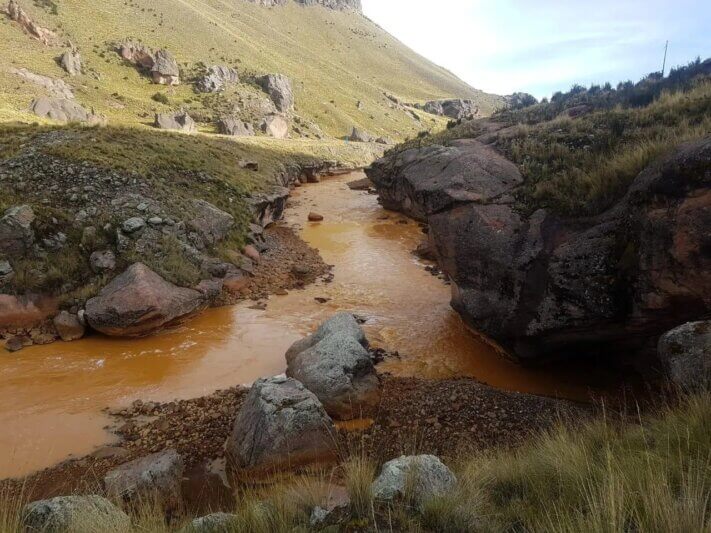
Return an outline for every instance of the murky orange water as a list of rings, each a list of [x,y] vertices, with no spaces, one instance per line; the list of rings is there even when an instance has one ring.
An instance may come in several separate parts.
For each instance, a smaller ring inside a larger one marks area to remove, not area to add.
[[[111,440],[104,427],[109,422],[100,409],[128,404],[135,399],[164,400],[194,397],[234,385],[251,383],[257,377],[282,373],[285,367],[284,354],[289,345],[338,310],[350,310],[368,318],[366,329],[372,343],[400,353],[402,358],[387,361],[380,366],[380,372],[435,378],[471,376],[500,388],[583,399],[594,380],[590,373],[523,369],[505,360],[467,330],[449,304],[449,288],[423,269],[423,264],[410,253],[423,237],[418,225],[395,213],[386,214],[372,194],[350,191],[345,184],[363,176],[357,173],[333,178],[294,191],[294,207],[288,210],[286,223],[299,227],[303,238],[319,250],[327,263],[335,265],[335,278],[332,284],[318,284],[285,296],[272,297],[266,312],[247,309],[248,304],[210,310],[181,328],[146,339],[118,340],[95,336],[76,342],[33,347],[14,354],[0,355],[0,477],[17,476],[50,465],[72,454],[82,455]],[[322,223],[306,222],[308,211],[317,211],[326,218]],[[326,304],[316,303],[316,297],[330,298]]]

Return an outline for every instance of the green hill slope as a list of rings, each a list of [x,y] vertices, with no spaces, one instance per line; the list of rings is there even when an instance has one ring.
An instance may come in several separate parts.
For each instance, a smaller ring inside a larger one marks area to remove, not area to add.
[[[319,7],[302,7],[292,2],[276,8],[266,8],[241,0],[69,0],[59,3],[48,0],[26,0],[20,4],[39,24],[57,32],[62,44],[48,47],[24,33],[21,28],[7,17],[0,18],[0,121],[37,120],[27,110],[33,97],[45,91],[9,72],[13,68],[26,68],[35,73],[65,80],[74,90],[78,102],[106,116],[110,123],[146,123],[154,112],[185,106],[202,122],[201,129],[210,131],[209,123],[229,95],[197,95],[189,83],[173,88],[155,85],[120,59],[112,44],[129,36],[155,48],[167,48],[179,61],[184,78],[200,64],[221,64],[235,67],[242,77],[279,71],[293,79],[297,115],[318,124],[327,135],[342,137],[356,125],[374,134],[402,138],[444,121],[420,112],[422,122],[386,97],[387,93],[409,102],[448,97],[474,98],[486,115],[502,102],[500,97],[476,91],[447,71],[414,53],[365,17],[352,11],[336,11]],[[80,50],[85,67],[84,74],[70,79],[55,60],[70,42]],[[166,94],[168,104],[151,100],[158,91]],[[250,87],[243,87],[239,97],[248,97]]]

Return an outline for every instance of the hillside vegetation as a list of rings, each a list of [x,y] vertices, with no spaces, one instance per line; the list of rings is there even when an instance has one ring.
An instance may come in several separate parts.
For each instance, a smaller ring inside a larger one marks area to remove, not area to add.
[[[491,144],[519,167],[526,181],[517,193],[521,209],[529,212],[542,206],[565,215],[592,215],[601,212],[622,196],[635,176],[651,162],[684,142],[703,137],[711,132],[711,60],[674,69],[666,79],[654,74],[635,84],[626,82],[613,89],[610,85],[587,88],[575,86],[567,93],[556,93],[551,100],[520,109],[500,111],[491,118],[450,124],[446,131],[413,139],[394,149],[399,150],[433,144],[445,144],[452,139],[477,138]]]
[[[20,4],[38,23],[59,33],[61,46],[47,46],[25,34],[19,25],[0,15],[0,121],[36,121],[28,111],[29,104],[42,90],[8,71],[12,68],[26,68],[35,73],[65,80],[73,88],[78,102],[107,117],[109,123],[136,124],[150,122],[154,114],[185,106],[207,132],[212,130],[208,123],[232,95],[199,95],[188,82],[171,88],[155,85],[119,57],[114,48],[116,42],[131,37],[153,48],[165,48],[175,56],[181,67],[181,78],[188,81],[203,65],[221,64],[236,68],[243,80],[266,73],[283,73],[293,80],[297,115],[318,124],[326,134],[343,138],[356,125],[380,137],[403,138],[425,128],[443,124],[443,120],[420,112],[422,122],[386,97],[386,93],[409,103],[448,97],[472,98],[478,102],[483,113],[491,113],[503,99],[474,90],[449,72],[420,57],[362,15],[349,11],[336,11],[318,7],[302,7],[292,2],[269,9],[243,0],[106,0],[99,3],[85,0],[58,3],[25,1]],[[55,60],[69,42],[81,52],[85,74],[70,79]],[[259,90],[243,83],[237,98],[248,102]]]

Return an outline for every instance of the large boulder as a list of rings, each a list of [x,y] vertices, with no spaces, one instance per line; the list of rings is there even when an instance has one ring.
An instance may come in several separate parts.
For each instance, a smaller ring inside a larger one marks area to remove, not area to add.
[[[117,50],[123,59],[136,66],[150,75],[153,83],[167,85],[179,85],[180,81],[179,65],[175,59],[169,51],[162,49],[155,51],[146,45],[142,43],[132,40],[126,40],[118,44]]]
[[[207,68],[204,74],[197,80],[195,88],[198,92],[209,93],[217,93],[223,91],[228,85],[232,84],[239,83],[239,76],[236,70],[226,66],[218,65],[214,65]]]
[[[493,338],[521,361],[536,361],[552,357],[621,354],[636,354],[653,358],[658,337],[679,322],[705,316],[711,307],[711,236],[711,194],[710,185],[711,137],[684,145],[639,173],[624,198],[609,210],[593,218],[562,218],[542,208],[530,213],[515,209],[515,195],[522,178],[513,164],[476,140],[457,141],[448,146],[432,146],[403,152],[378,161],[367,171],[381,195],[384,206],[430,222],[429,237],[435,245],[439,265],[452,281],[452,305],[472,328]]]
[[[219,134],[234,136],[254,136],[254,129],[252,125],[234,116],[227,116],[218,120],[217,126]]]
[[[353,316],[348,313],[340,313],[323,324],[313,335],[294,344],[287,353],[287,375],[299,381],[318,397],[329,415],[342,420],[358,418],[372,411],[378,406],[380,399],[380,383],[369,353],[364,347],[367,343],[362,329]]]
[[[80,531],[94,531],[97,524],[101,524],[101,531],[120,533],[130,530],[130,519],[125,513],[109,501],[98,495],[86,496],[62,496],[33,502],[24,506],[21,513],[21,523],[26,531],[49,533],[70,533]]]
[[[26,80],[41,88],[46,90],[50,96],[60,99],[64,99],[71,100],[75,98],[73,90],[64,80],[41,75],[30,71],[25,68],[13,68],[9,68],[9,72]]]
[[[168,113],[156,114],[155,119],[154,126],[159,129],[177,130],[189,134],[197,132],[197,127],[195,122],[186,111],[180,111],[173,113]]]
[[[80,75],[82,72],[82,62],[80,53],[74,49],[64,51],[59,60],[60,65],[69,75],[74,76]]]
[[[178,63],[169,51],[160,48],[154,55],[154,63],[151,69],[151,77],[153,82],[157,84],[176,86],[180,84],[180,75]]]
[[[34,242],[34,232],[32,226],[35,216],[32,208],[26,205],[9,207],[0,220],[0,253],[12,256],[17,255],[23,255],[31,249]]]
[[[660,338],[658,346],[658,354],[672,383],[684,390],[706,389],[711,383],[711,321],[699,321],[684,324],[666,333]]]
[[[285,113],[294,109],[294,97],[291,82],[289,78],[281,74],[270,74],[258,78],[256,80],[259,85],[270,97],[276,106],[277,110]]]
[[[284,139],[288,137],[289,131],[289,123],[282,115],[276,114],[272,114],[267,116],[261,121],[260,126],[261,131],[270,136],[279,139]]]
[[[404,498],[409,500],[421,508],[431,499],[445,495],[455,487],[457,480],[452,471],[435,456],[429,455],[420,455],[418,456],[402,456],[384,464],[379,475],[373,483],[371,488],[373,496],[376,500],[387,501]]]
[[[193,199],[192,205],[196,213],[195,217],[189,222],[190,227],[197,231],[202,238],[205,244],[213,245],[223,240],[234,226],[234,217],[228,213],[221,210],[212,204],[204,200],[198,199]]]
[[[142,263],[136,263],[102,289],[99,295],[89,300],[86,305],[86,318],[92,328],[106,335],[124,337],[134,337],[147,335],[180,322],[202,310],[205,305],[204,297],[198,290],[178,287],[165,280]]]
[[[226,447],[232,465],[238,470],[267,473],[330,461],[335,458],[333,424],[316,396],[295,380],[283,376],[255,381],[236,419]]]
[[[132,505],[144,501],[150,501],[154,499],[168,514],[173,514],[180,510],[183,504],[182,493],[182,483],[185,466],[182,458],[175,450],[169,449],[124,464],[107,472],[103,479],[106,492],[110,498]]]

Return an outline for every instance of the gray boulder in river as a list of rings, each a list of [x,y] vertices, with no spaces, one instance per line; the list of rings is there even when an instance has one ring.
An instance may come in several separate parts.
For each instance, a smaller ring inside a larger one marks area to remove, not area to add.
[[[193,289],[178,287],[165,280],[142,263],[135,263],[101,290],[98,296],[87,301],[85,316],[91,327],[100,332],[110,336],[127,337],[145,336],[165,327],[176,324],[202,310],[206,305],[206,301],[202,293]]]
[[[346,420],[360,417],[376,408],[380,400],[380,383],[369,353],[365,348],[367,341],[361,327],[351,313],[339,313],[319,327],[314,334],[295,343],[287,352],[287,375],[299,381],[318,397],[329,415],[337,419]]]
[[[235,420],[232,432],[225,447],[234,469],[267,474],[271,472],[296,468],[316,463],[329,462],[335,458],[333,423],[316,396],[296,380],[283,377],[256,380]]]
[[[711,235],[708,230],[711,225],[711,137],[683,145],[641,171],[624,196],[615,206],[593,218],[563,218],[543,208],[529,213],[516,207],[516,195],[523,180],[516,166],[491,148],[475,140],[462,140],[439,146],[408,150],[376,161],[366,172],[379,191],[384,206],[429,222],[429,233],[440,267],[452,280],[452,304],[470,327],[493,338],[521,361],[536,361],[550,357],[608,354],[637,354],[654,360],[659,336],[681,321],[698,319],[711,311]]]

